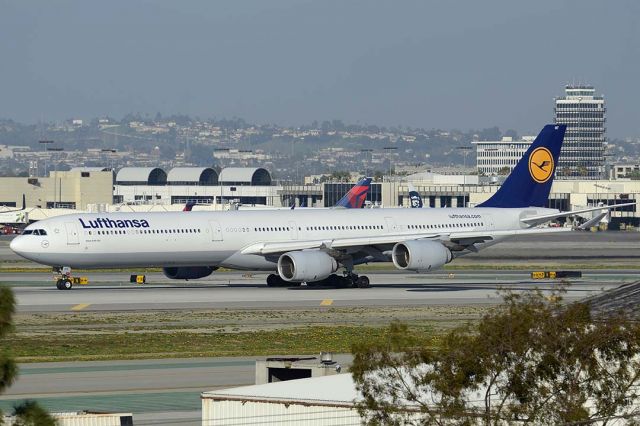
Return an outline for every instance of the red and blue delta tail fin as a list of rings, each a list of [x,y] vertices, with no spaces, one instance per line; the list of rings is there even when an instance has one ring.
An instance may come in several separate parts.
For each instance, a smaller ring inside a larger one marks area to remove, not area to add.
[[[334,207],[355,208],[362,208],[366,199],[369,190],[371,185],[371,178],[364,178],[354,185],[350,190],[345,196],[338,201]]]
[[[566,125],[546,125],[542,130],[499,189],[491,198],[476,207],[519,208],[530,207],[546,207],[553,179],[566,129]]]
[[[197,204],[196,203],[195,201],[188,201],[183,209],[183,211],[192,211],[193,207]]]

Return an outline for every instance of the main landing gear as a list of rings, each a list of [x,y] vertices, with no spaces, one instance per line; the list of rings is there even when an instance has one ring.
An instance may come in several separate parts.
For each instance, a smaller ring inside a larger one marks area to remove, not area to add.
[[[352,272],[345,274],[343,277],[336,274],[333,274],[321,281],[307,282],[307,286],[314,287],[326,286],[344,288],[366,288],[370,287],[370,282],[368,277],[364,275],[360,276]],[[284,281],[278,274],[270,274],[267,278],[267,286],[272,287],[283,287],[298,286],[301,284]]]
[[[71,267],[53,267],[54,278],[56,281],[56,285],[57,289],[62,290],[68,290],[72,289],[73,285],[73,278],[71,275]]]

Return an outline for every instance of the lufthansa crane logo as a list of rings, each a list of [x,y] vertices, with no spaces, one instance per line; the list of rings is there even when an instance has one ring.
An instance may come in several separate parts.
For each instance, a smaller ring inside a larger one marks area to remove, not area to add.
[[[529,159],[529,171],[532,178],[538,183],[544,183],[548,181],[553,174],[554,168],[554,163],[553,156],[547,148],[539,147],[532,152]]]

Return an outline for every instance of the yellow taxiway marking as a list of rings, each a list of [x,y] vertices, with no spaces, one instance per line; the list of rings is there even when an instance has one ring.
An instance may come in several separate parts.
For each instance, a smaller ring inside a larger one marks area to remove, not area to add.
[[[72,307],[71,310],[74,311],[79,311],[84,309],[91,305],[89,304],[83,303],[85,304],[78,304]]]
[[[329,306],[333,304],[333,299],[325,299],[321,301],[320,306]]]

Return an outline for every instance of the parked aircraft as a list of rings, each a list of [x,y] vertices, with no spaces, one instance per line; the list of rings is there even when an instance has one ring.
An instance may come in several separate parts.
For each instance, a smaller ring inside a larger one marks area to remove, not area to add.
[[[410,207],[413,208],[422,208],[423,206],[423,201],[421,196],[418,191],[416,191],[412,184],[408,184],[409,191]]]
[[[162,267],[166,276],[173,279],[194,279],[206,277],[220,267],[242,270],[271,271],[266,284],[273,286],[305,283],[368,287],[369,279],[354,272],[355,265],[377,261],[392,261],[396,268],[408,271],[432,271],[463,255],[474,252],[515,235],[565,232],[571,229],[537,226],[559,218],[589,211],[613,209],[617,206],[597,207],[567,212],[545,208],[566,128],[562,125],[546,125],[498,191],[488,200],[475,208],[403,209],[294,209],[259,211],[128,213],[75,214],[43,220],[28,226],[23,234],[11,241],[11,249],[27,259],[59,269],[63,267],[102,268],[143,267]],[[72,282],[63,276],[58,283],[60,289],[71,288]],[[335,273],[340,269],[344,270],[342,276]]]

